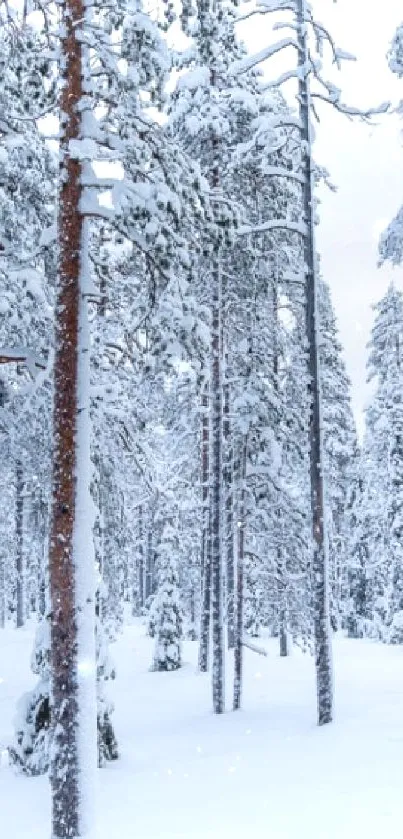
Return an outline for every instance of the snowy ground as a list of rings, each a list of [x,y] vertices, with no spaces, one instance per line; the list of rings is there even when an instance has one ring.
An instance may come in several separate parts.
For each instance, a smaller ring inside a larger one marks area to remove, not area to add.
[[[312,658],[295,651],[288,660],[278,658],[276,642],[267,641],[267,659],[246,650],[244,710],[217,718],[211,714],[209,678],[196,672],[196,643],[185,646],[185,665],[181,671],[168,675],[148,672],[153,647],[141,626],[131,626],[113,648],[119,678],[112,687],[116,708],[114,718],[122,759],[99,772],[99,839],[326,839],[376,839],[401,835],[403,756],[403,648],[381,646],[371,642],[338,639],[334,646],[337,699],[336,723],[319,730],[315,724],[315,690]],[[6,839],[47,839],[49,835],[49,796],[47,779],[16,776],[3,757],[0,773],[0,835]],[[10,741],[16,698],[34,682],[29,670],[32,630],[0,630],[0,745]],[[231,698],[228,684],[228,706]]]

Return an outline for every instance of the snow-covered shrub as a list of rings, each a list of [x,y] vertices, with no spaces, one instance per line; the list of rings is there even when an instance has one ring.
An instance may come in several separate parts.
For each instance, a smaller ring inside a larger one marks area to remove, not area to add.
[[[362,637],[367,638],[378,641],[385,641],[385,626],[381,616],[375,613],[373,618],[363,618],[360,623],[362,633]]]
[[[18,703],[15,721],[15,742],[9,749],[10,761],[24,773],[30,775],[44,774],[49,770],[51,737],[50,668],[50,627],[48,619],[43,619],[38,625],[31,662],[31,669],[39,678],[37,685],[30,691],[23,695]],[[111,717],[114,707],[107,697],[104,684],[115,677],[115,669],[109,653],[107,638],[99,613],[99,605],[100,595],[98,590],[97,596],[96,617],[97,699],[98,755],[99,766],[104,765],[107,760],[115,760],[118,756],[118,747],[111,721]]]
[[[248,555],[246,558],[245,569],[245,585],[244,608],[244,627],[246,632],[254,638],[258,638],[261,633],[261,628],[265,621],[264,608],[264,570],[262,562],[254,560]]]
[[[391,625],[389,629],[389,644],[403,644],[403,611],[395,612]]]
[[[114,760],[119,757],[118,746],[111,720],[111,715],[114,709],[113,703],[108,698],[105,689],[104,682],[115,679],[116,673],[115,668],[109,650],[106,633],[99,615],[99,595],[97,596],[96,619],[96,649],[97,671],[97,716],[98,738],[98,760],[99,766],[103,766],[108,760]]]
[[[156,625],[158,614],[156,608],[156,600],[155,595],[151,595],[147,600],[145,605],[145,609],[147,617],[147,633],[150,638],[155,638]]]
[[[50,628],[47,620],[42,620],[37,628],[31,662],[31,670],[40,677],[34,689],[24,694],[18,702],[16,715],[14,723],[15,729],[15,744],[9,750],[10,760],[26,774],[31,775],[37,775],[47,773],[49,766],[50,738],[50,679],[49,675],[50,649]]]

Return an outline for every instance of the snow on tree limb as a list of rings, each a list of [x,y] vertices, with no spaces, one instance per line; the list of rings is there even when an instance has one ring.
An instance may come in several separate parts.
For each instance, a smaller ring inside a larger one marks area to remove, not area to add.
[[[283,50],[291,46],[297,49],[297,44],[295,40],[289,37],[268,46],[252,56],[248,56],[234,63],[231,68],[231,74],[234,75],[242,74],[248,71],[257,65],[262,63]]]
[[[292,222],[291,220],[283,219],[272,219],[260,224],[252,227],[244,225],[238,228],[237,234],[241,236],[267,232],[274,230],[286,230],[297,233],[304,236],[307,234],[307,225],[301,222]]]
[[[267,651],[257,645],[253,643],[247,638],[244,636],[242,639],[242,646],[244,646],[254,652],[260,655],[267,657],[268,655]]]
[[[46,370],[46,365],[43,360],[27,347],[8,347],[4,348],[0,348],[0,364],[13,363],[25,363],[32,378],[36,377],[38,370]]]
[[[39,243],[39,247],[48,247],[56,241],[57,237],[57,228],[56,224],[54,224],[44,230],[43,230]]]
[[[298,78],[298,71],[295,67],[295,69],[290,70],[283,73],[275,79],[265,82],[262,86],[262,90],[265,91],[280,87],[283,84],[291,79]]]
[[[300,65],[282,73],[278,78],[263,84],[263,89],[267,90],[279,87],[290,79],[299,78],[302,71],[313,76],[323,90],[311,92],[311,100],[315,99],[326,102],[348,117],[357,117],[366,121],[375,116],[388,112],[390,108],[390,102],[385,102],[373,108],[361,109],[347,105],[340,100],[341,91],[336,88],[331,82],[323,78],[321,71],[323,54],[325,45],[329,46],[332,56],[332,62],[340,70],[342,61],[356,61],[355,56],[337,47],[335,42],[330,32],[322,23],[315,20],[311,9],[306,7],[304,13],[305,26],[311,28],[315,42],[315,54],[318,58],[314,59],[310,53],[307,65],[303,71]],[[263,63],[273,56],[293,45],[298,51],[298,44],[291,36],[273,44],[269,44],[266,48],[251,56],[247,56],[233,64],[231,71],[234,75],[243,73],[250,69]],[[262,14],[286,11],[296,13],[298,6],[295,0],[257,0],[256,5],[245,14],[241,14],[239,19],[243,20],[256,14]],[[393,72],[399,73],[402,38],[396,36],[389,54]],[[296,31],[296,24],[292,21],[274,23],[273,29],[277,31],[286,28]],[[314,115],[318,119],[315,109],[311,102]]]

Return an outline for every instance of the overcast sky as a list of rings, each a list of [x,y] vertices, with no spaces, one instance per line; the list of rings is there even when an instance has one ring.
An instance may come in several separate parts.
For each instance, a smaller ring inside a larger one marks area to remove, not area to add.
[[[363,426],[363,409],[368,398],[365,369],[366,347],[373,318],[371,305],[383,295],[392,277],[403,289],[403,269],[377,268],[377,242],[380,232],[403,202],[403,143],[401,135],[403,124],[394,116],[378,118],[374,127],[352,122],[323,105],[321,109],[321,123],[316,129],[315,158],[330,171],[331,178],[338,188],[337,195],[325,190],[321,191],[320,225],[317,236],[323,276],[330,284],[349,375],[352,381],[354,408],[360,432]],[[343,91],[343,101],[365,108],[389,99],[396,102],[403,98],[403,84],[392,75],[387,66],[386,53],[396,26],[403,21],[403,0],[386,0],[381,4],[365,0],[314,0],[313,5],[318,18],[328,26],[340,47],[356,55],[358,61],[345,63],[342,73],[331,73],[332,79]],[[245,35],[250,50],[261,48],[270,36],[268,15],[257,24],[250,24]]]

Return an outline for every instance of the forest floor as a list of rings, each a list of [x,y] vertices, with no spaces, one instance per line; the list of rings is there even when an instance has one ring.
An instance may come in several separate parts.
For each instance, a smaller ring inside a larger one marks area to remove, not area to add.
[[[246,649],[243,711],[216,717],[211,713],[209,677],[196,672],[197,643],[185,643],[183,669],[174,673],[151,673],[152,641],[145,636],[143,625],[128,626],[111,650],[117,667],[117,680],[109,687],[115,704],[114,722],[121,752],[120,760],[99,771],[99,839],[342,839],[371,839],[400,835],[403,765],[403,649],[364,641],[335,640],[336,722],[320,729],[315,725],[316,705],[313,660],[296,649],[288,659],[279,659],[276,641],[263,641],[269,656],[263,657]],[[6,839],[49,839],[49,792],[47,778],[28,778],[14,774],[4,750],[0,767],[0,835]],[[11,741],[13,717],[17,698],[36,681],[28,669],[34,630],[0,630],[0,749]],[[227,706],[231,706],[231,663],[229,659]]]

